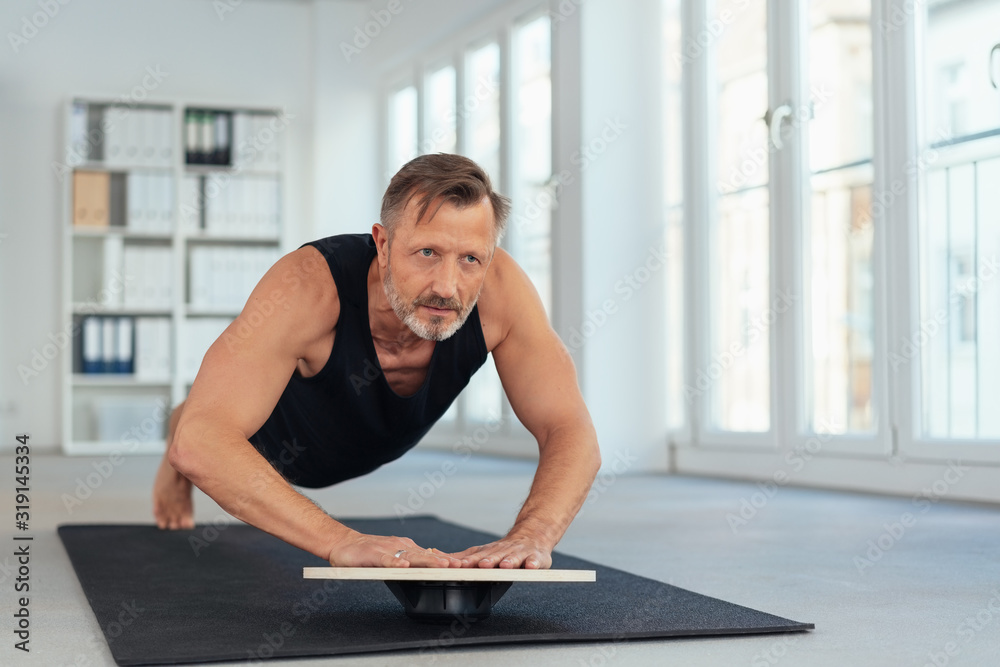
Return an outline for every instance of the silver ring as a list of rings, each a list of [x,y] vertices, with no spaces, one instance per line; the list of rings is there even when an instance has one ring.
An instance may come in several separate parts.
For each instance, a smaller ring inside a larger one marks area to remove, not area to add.
[[[394,558],[400,558],[403,553],[405,553],[405,549],[401,549],[395,553]]]

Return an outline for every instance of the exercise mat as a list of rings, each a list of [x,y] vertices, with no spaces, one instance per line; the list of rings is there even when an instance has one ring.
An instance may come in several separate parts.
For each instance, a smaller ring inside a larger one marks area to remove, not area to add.
[[[790,632],[812,629],[814,625],[793,621],[555,552],[552,568],[597,570],[596,583],[515,583],[486,619],[440,625],[412,621],[384,584],[376,581],[342,581],[303,579],[303,568],[329,564],[249,525],[225,524],[180,531],[162,531],[151,525],[62,525],[57,531],[118,665],[146,665],[235,660],[255,662],[269,658],[323,656],[397,650],[427,653],[459,646],[539,642],[608,641],[635,639]],[[452,552],[492,541],[497,537],[423,515],[405,518],[341,520],[348,526],[364,533],[410,537],[420,545]]]

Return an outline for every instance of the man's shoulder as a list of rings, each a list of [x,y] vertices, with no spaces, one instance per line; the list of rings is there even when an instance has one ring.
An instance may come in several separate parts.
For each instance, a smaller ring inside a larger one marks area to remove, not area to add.
[[[497,248],[484,282],[478,305],[487,345],[490,350],[505,338],[514,322],[519,319],[519,313],[523,314],[526,307],[538,301],[538,294],[526,273],[509,253],[501,248]]]

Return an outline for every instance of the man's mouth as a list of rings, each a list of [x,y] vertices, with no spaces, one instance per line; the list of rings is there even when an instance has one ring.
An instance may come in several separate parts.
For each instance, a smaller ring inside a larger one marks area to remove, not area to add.
[[[451,313],[455,312],[454,309],[448,308],[437,308],[432,306],[424,305],[422,306],[429,311],[433,315],[444,317]]]

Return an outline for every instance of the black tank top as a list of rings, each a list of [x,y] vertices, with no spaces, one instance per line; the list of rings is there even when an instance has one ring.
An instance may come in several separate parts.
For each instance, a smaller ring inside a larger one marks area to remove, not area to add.
[[[333,236],[306,244],[315,247],[326,259],[339,294],[340,310],[333,347],[327,364],[315,375],[305,379],[295,371],[269,418],[249,441],[288,481],[299,486],[317,488],[366,474],[397,458],[416,445],[442,415],[488,357],[477,306],[473,308],[465,324],[451,338],[436,343],[424,383],[414,395],[405,397],[395,394],[382,373],[371,335],[368,306],[367,275],[377,253],[371,234]]]

